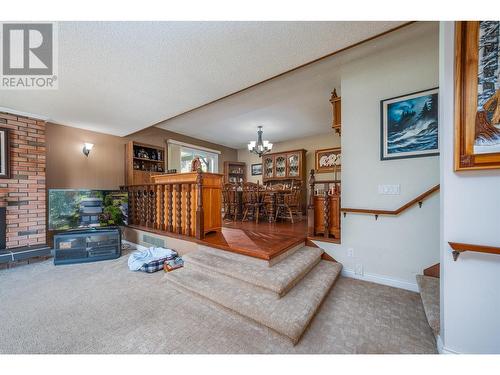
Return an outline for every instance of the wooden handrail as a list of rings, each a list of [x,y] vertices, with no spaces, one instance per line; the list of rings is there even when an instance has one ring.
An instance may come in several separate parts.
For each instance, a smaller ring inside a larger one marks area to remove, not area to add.
[[[462,243],[448,242],[453,251],[452,253],[454,261],[456,261],[461,253],[467,251],[479,252],[484,253],[495,254],[500,255],[500,247],[485,246],[481,245],[468,244]]]
[[[375,219],[377,219],[379,215],[398,215],[407,209],[414,205],[418,203],[421,208],[423,200],[432,194],[440,189],[440,185],[438,184],[402,206],[395,210],[383,210],[371,209],[349,208],[341,208],[340,211],[344,213],[344,218],[347,212],[354,213],[367,214],[371,214],[375,215]]]

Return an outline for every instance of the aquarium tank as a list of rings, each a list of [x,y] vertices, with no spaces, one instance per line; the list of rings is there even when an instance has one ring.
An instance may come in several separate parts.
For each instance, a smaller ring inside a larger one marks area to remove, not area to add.
[[[128,217],[128,193],[123,191],[101,190],[61,189],[49,189],[48,196],[48,224],[49,230],[63,230],[83,228],[109,226],[126,225]]]

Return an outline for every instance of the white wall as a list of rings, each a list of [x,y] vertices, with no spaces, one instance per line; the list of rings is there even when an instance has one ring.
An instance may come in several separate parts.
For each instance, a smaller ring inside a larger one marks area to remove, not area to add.
[[[441,224],[442,228],[441,239],[441,337],[444,347],[444,351],[464,353],[500,353],[500,256],[476,253],[463,253],[456,262],[453,261],[448,241],[485,245],[500,246],[500,170],[453,172],[453,128],[454,124],[453,111],[454,27],[453,22],[442,22],[440,32],[440,92],[441,158]]]
[[[418,24],[412,26],[414,31],[404,40],[393,43],[388,47],[362,59],[352,62],[343,68],[341,74],[342,106],[342,152],[343,156],[342,193],[342,207],[385,209],[395,209],[439,183],[439,156],[385,161],[380,161],[380,100],[438,86],[438,25]],[[422,208],[414,207],[396,217],[380,216],[377,221],[370,215],[348,214],[342,221],[342,245],[322,244],[326,251],[344,265],[345,273],[353,275],[356,266],[362,266],[363,274],[355,276],[373,281],[417,291],[415,276],[425,268],[439,262],[439,195],[435,194],[423,204]],[[400,184],[401,195],[390,196],[378,194],[378,184]],[[348,256],[348,249],[353,249],[353,256]]]
[[[309,137],[305,137],[288,141],[280,142],[273,144],[273,152],[281,152],[290,150],[303,149],[307,150],[306,157],[306,170],[308,175],[310,170],[315,168],[315,150],[336,147],[340,147],[340,137],[331,127],[330,123],[326,122],[324,126],[326,133]],[[262,181],[262,176],[251,176],[251,164],[255,164],[262,163],[262,158],[259,158],[257,155],[249,153],[248,149],[240,149],[238,152],[238,161],[245,162],[247,169],[247,180],[253,182]],[[316,175],[316,179],[319,180],[334,179],[334,172],[330,173],[321,173]],[[331,104],[326,100],[324,106],[331,108]],[[340,179],[340,172],[337,173],[337,178]]]

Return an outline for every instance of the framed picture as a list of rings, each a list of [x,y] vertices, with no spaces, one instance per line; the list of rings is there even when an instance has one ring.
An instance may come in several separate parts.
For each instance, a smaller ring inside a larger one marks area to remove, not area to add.
[[[0,128],[0,178],[6,179],[10,178],[10,173],[9,142],[9,129],[5,128]]]
[[[337,148],[321,149],[315,151],[315,166],[316,172],[321,173],[325,173],[329,172],[340,171],[341,167],[341,148],[339,147]]]
[[[251,175],[253,176],[262,175],[262,163],[258,163],[260,164],[251,164]]]
[[[386,160],[439,155],[438,132],[438,88],[431,89],[383,100],[380,101],[381,121],[381,160]]]
[[[483,169],[500,168],[500,25],[500,21],[465,21],[455,23],[455,151],[455,171]]]

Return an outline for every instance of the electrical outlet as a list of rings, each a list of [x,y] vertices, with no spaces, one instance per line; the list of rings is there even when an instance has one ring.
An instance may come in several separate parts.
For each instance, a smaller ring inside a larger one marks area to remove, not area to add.
[[[358,264],[355,265],[355,274],[357,275],[361,275],[362,277],[363,273],[363,265],[358,263]]]
[[[399,195],[400,193],[400,185],[398,184],[394,184],[396,185],[378,185],[378,194],[387,195]]]
[[[347,251],[347,256],[350,257],[354,257],[354,249],[352,248],[348,248]]]

